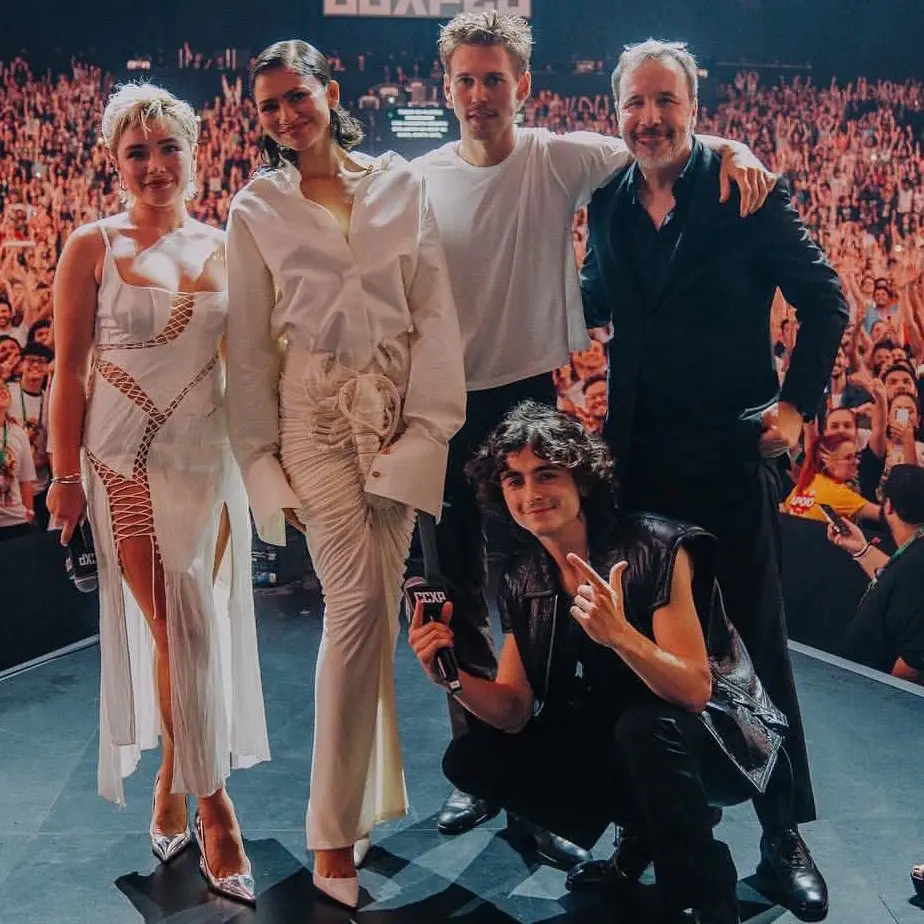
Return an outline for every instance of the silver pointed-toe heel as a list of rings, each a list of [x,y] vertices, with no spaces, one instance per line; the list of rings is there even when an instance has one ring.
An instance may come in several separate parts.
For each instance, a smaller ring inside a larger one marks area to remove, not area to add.
[[[153,818],[156,806],[156,794],[159,781],[159,773],[154,782],[154,791],[152,797],[152,818],[149,831],[152,852],[161,863],[168,864],[187,848],[191,842],[191,836],[188,824],[183,832],[172,834],[165,834],[155,829]]]
[[[211,891],[221,896],[253,906],[256,906],[255,885],[249,860],[245,871],[222,877],[215,876],[212,872],[207,859],[204,831],[198,810],[195,816],[195,833],[200,852],[200,859],[199,868]]]
[[[369,837],[365,836],[355,842],[353,850],[353,854],[354,866],[358,869],[364,864],[371,846],[371,842]]]
[[[340,878],[320,876],[317,872],[313,872],[313,883],[316,889],[333,901],[352,910],[358,908],[359,896],[359,885],[357,876]]]

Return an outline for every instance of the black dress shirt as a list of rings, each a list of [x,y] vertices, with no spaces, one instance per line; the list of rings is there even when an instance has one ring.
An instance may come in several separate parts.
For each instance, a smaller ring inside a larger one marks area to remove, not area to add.
[[[696,178],[695,171],[699,150],[695,146],[685,166],[672,187],[676,205],[667,215],[661,229],[657,228],[644,206],[640,197],[643,178],[636,161],[629,169],[628,190],[633,207],[627,212],[630,226],[627,242],[629,261],[637,282],[648,307],[652,307],[667,281],[671,260],[683,232],[689,211],[689,206]]]

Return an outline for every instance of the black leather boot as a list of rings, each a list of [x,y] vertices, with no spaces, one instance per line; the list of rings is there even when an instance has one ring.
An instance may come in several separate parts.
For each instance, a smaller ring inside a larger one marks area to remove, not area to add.
[[[508,820],[507,831],[511,840],[521,846],[536,853],[541,859],[550,865],[565,870],[569,870],[576,865],[591,861],[591,853],[559,836],[536,825],[523,817],[508,811]]]
[[[763,833],[760,844],[761,860],[757,869],[760,890],[769,898],[786,908],[802,921],[813,922],[824,920],[828,912],[828,891],[824,878],[817,868],[808,849],[796,828],[790,828],[770,834]]]
[[[622,828],[620,834],[615,852],[609,860],[592,860],[582,863],[570,870],[566,879],[566,888],[571,891],[589,891],[593,892],[617,890],[639,879],[652,860],[651,850],[645,839],[632,828]]]

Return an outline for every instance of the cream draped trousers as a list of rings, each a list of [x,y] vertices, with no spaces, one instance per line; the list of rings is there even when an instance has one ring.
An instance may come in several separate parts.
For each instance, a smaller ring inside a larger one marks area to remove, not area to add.
[[[402,580],[416,514],[409,506],[366,492],[365,486],[375,454],[400,435],[402,403],[408,378],[409,356],[407,342],[391,341],[380,345],[369,368],[359,371],[348,368],[330,354],[312,353],[290,346],[286,351],[279,391],[281,463],[302,507],[296,513],[305,526],[308,548],[324,597],[324,623],[316,670],[314,746],[306,827],[309,850],[343,848],[369,833],[375,823],[403,815],[408,808],[397,723],[393,667]]]

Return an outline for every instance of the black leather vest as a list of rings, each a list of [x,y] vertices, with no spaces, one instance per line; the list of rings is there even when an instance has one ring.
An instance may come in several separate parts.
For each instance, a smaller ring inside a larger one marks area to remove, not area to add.
[[[693,595],[706,640],[713,680],[711,700],[700,716],[710,734],[759,792],[764,792],[775,765],[788,723],[785,716],[771,701],[756,674],[744,644],[725,614],[721,591],[715,576],[716,539],[705,530],[652,515],[615,514],[614,527],[606,539],[591,549],[591,564],[605,577],[614,563],[625,560],[630,564],[623,577],[628,620],[650,638],[653,613],[669,602],[674,561],[681,546],[690,554],[694,566]],[[539,715],[545,703],[556,628],[557,579],[554,563],[537,543],[513,560],[503,582],[500,597],[501,614],[506,630],[513,632],[535,699],[534,714]]]

